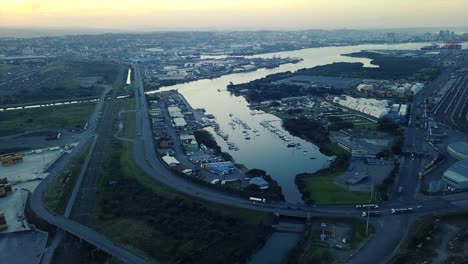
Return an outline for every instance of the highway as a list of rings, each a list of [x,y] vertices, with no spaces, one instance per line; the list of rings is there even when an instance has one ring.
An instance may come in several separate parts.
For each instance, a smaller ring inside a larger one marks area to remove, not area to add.
[[[150,121],[146,118],[148,109],[139,68],[135,65],[135,85],[136,129],[140,136],[134,140],[134,157],[137,164],[151,177],[175,190],[193,197],[221,204],[264,212],[277,213],[283,216],[302,217],[336,217],[361,218],[362,211],[355,209],[353,205],[310,206],[284,203],[254,203],[243,198],[227,194],[195,183],[185,178],[176,175],[162,163],[156,154],[152,137],[152,131]],[[394,191],[388,202],[382,203],[379,209],[382,213],[381,217],[370,218],[377,231],[368,242],[348,263],[383,263],[398,246],[408,227],[411,216],[418,217],[447,212],[456,212],[468,209],[468,195],[462,195],[448,199],[437,198],[420,202],[415,199],[415,194],[419,184],[417,175],[423,163],[423,158],[403,157],[402,170],[395,186],[405,186],[405,191],[401,193]],[[104,251],[125,263],[151,263],[148,259],[126,250],[100,234],[83,225],[62,216],[54,215],[47,210],[42,203],[43,192],[50,181],[64,169],[69,162],[83,150],[86,139],[92,136],[89,130],[83,133],[83,140],[73,152],[55,165],[48,177],[41,182],[32,196],[30,201],[32,210],[40,217],[68,233],[76,236]],[[394,215],[390,213],[390,208],[405,208],[408,207],[415,208],[411,213]],[[411,140],[424,140],[415,134]],[[94,112],[90,120],[95,120],[98,112]],[[410,129],[407,133],[414,133]],[[102,104],[102,100],[97,104]]]

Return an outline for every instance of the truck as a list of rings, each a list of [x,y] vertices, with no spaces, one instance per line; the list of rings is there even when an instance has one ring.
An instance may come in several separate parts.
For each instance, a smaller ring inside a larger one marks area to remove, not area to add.
[[[355,206],[356,209],[367,208],[372,208],[377,209],[380,207],[376,204],[360,204]]]
[[[366,211],[362,212],[362,217],[373,216],[380,216],[381,214],[381,212],[379,211],[373,211],[365,212]]]
[[[249,200],[255,202],[261,202],[266,203],[266,199],[264,198],[250,197]]]
[[[396,208],[398,209],[392,208],[391,211],[392,214],[405,213],[410,212],[414,209],[412,208]]]

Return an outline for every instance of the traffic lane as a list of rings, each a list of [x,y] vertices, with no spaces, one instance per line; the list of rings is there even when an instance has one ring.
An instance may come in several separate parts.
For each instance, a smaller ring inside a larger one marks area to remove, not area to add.
[[[391,256],[394,251],[398,246],[406,231],[409,221],[408,215],[395,215],[397,216],[380,218],[373,223],[376,233],[367,241],[366,246],[362,247],[348,262],[349,263],[357,264],[366,263],[386,263],[386,259]]]

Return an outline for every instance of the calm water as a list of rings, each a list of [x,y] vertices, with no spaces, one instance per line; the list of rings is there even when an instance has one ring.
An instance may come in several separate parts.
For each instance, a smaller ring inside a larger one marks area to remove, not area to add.
[[[301,236],[301,233],[294,233],[278,232],[274,232],[269,238],[261,250],[253,255],[250,260],[248,264],[278,264],[285,263],[286,258],[289,252],[297,243]],[[295,226],[304,226],[301,224],[289,224],[284,225]]]
[[[294,203],[302,203],[301,195],[294,182],[294,176],[305,171],[311,173],[321,168],[327,163],[327,157],[319,152],[318,148],[314,145],[297,138],[293,140],[302,145],[302,149],[286,148],[287,144],[276,135],[270,132],[259,125],[259,121],[268,120],[277,128],[281,128],[281,121],[276,117],[270,114],[252,115],[247,102],[243,97],[236,97],[226,91],[226,86],[231,82],[235,84],[244,83],[264,77],[270,74],[287,71],[295,71],[299,69],[337,62],[362,62],[366,66],[370,66],[370,59],[345,57],[339,54],[375,49],[418,49],[428,43],[409,43],[407,44],[383,45],[367,45],[336,47],[315,48],[258,55],[256,57],[270,57],[274,56],[289,57],[299,57],[305,59],[301,62],[296,64],[286,64],[274,69],[262,69],[252,72],[226,75],[212,80],[201,80],[162,88],[161,91],[176,89],[182,94],[194,108],[205,108],[207,112],[214,115],[222,131],[229,134],[229,139],[239,147],[239,151],[229,151],[224,140],[215,135],[219,145],[233,156],[237,163],[241,163],[250,168],[258,168],[266,171],[282,186],[286,201]],[[229,124],[232,119],[229,115],[231,113],[253,128],[249,132],[251,141],[244,140],[243,130],[238,124],[234,130]],[[255,136],[252,130],[256,128],[260,131],[261,136]]]

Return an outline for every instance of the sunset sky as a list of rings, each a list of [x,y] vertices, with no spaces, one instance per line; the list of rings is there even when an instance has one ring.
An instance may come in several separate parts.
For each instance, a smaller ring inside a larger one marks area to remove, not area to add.
[[[165,0],[6,0],[0,0],[0,26],[41,27],[70,27],[93,28],[134,29],[224,29],[287,29],[328,28],[379,28],[402,27],[459,26],[468,26],[468,0]]]

